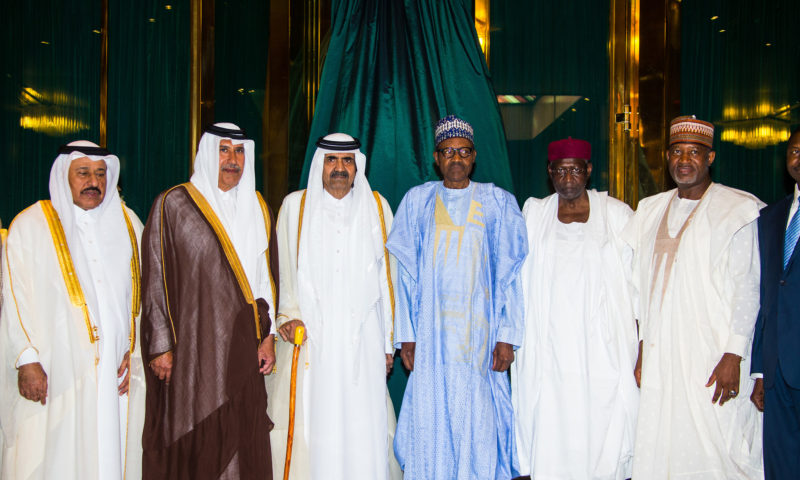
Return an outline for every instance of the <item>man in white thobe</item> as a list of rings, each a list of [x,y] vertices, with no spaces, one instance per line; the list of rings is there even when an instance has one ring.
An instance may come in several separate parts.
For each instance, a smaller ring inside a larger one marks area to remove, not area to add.
[[[143,391],[142,369],[138,350],[134,350],[135,326],[139,311],[139,244],[143,224],[121,201],[116,188],[120,170],[118,157],[90,142],[78,141],[61,148],[51,170],[49,187],[51,200],[38,202],[17,215],[10,228],[3,258],[3,305],[0,344],[3,359],[0,368],[0,420],[5,438],[2,466],[3,479],[104,479],[136,478],[139,470]],[[131,406],[137,417],[128,416],[130,386]]]
[[[666,165],[678,188],[642,200],[622,236],[634,248],[633,284],[637,293],[640,342],[636,371],[641,390],[634,456],[633,479],[669,478],[719,480],[762,478],[761,416],[746,396],[738,393],[751,391],[749,347],[759,306],[759,281],[760,269],[756,222],[762,202],[750,194],[711,182],[709,168],[714,160],[713,125],[690,116],[676,118],[671,123]]]
[[[277,372],[267,379],[270,397],[269,414],[275,424],[271,438],[275,479],[282,478],[287,436],[289,392],[293,333],[298,326],[304,326],[307,338],[301,350],[297,378],[297,404],[290,479],[353,479],[376,480],[400,477],[399,468],[390,452],[395,419],[386,384],[386,376],[392,364],[393,298],[390,260],[384,246],[392,221],[392,213],[386,200],[371,188],[365,176],[366,159],[359,149],[359,140],[341,133],[320,138],[311,164],[307,189],[286,196],[279,214],[277,230],[280,260],[280,298],[278,314]]]
[[[520,473],[535,479],[596,479],[623,480],[631,476],[638,392],[632,372],[636,359],[637,335],[629,288],[631,249],[618,238],[633,212],[626,204],[595,190],[585,190],[592,171],[591,146],[587,141],[568,138],[551,143],[548,148],[548,173],[556,193],[544,199],[529,198],[523,208],[530,250],[521,274],[525,303],[525,336],[512,367],[512,396]]]

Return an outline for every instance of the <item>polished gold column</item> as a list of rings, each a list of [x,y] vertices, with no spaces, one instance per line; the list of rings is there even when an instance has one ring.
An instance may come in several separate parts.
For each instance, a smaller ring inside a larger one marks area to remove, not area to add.
[[[609,129],[610,134],[609,151],[609,190],[612,195],[635,208],[638,202],[638,153],[637,146],[639,135],[639,107],[638,103],[639,81],[639,0],[611,0],[610,31],[610,91],[609,104],[610,108]]]
[[[321,78],[322,64],[321,56],[322,20],[322,2],[318,0],[305,0],[304,5],[303,45],[304,49],[304,94],[306,101],[306,115],[307,125],[311,125]]]
[[[102,10],[101,16],[102,18],[100,73],[99,118],[99,145],[103,147],[107,146],[108,101],[108,53],[109,31],[109,10],[108,0],[101,0]]]
[[[669,121],[680,113],[680,0],[641,0],[640,29],[641,35],[640,44],[639,81],[640,135],[639,144],[642,150],[639,156],[640,180],[640,198],[663,191],[671,186],[671,180],[666,170],[664,153],[667,145]]]
[[[190,21],[191,34],[190,69],[190,141],[191,163],[193,164],[199,140],[204,126],[214,121],[214,0],[191,0]]]
[[[490,0],[474,0],[474,22],[480,46],[486,60],[487,66],[489,63],[490,41]]]
[[[190,129],[189,136],[191,157],[190,155],[190,161],[193,168],[194,157],[195,157],[199,140],[201,127],[200,111],[201,99],[201,48],[202,26],[202,6],[203,0],[191,0],[190,15],[190,59]]]

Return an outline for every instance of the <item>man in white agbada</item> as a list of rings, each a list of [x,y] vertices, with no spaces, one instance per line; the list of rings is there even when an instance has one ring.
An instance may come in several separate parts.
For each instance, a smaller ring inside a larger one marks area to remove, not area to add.
[[[3,307],[0,329],[0,419],[5,441],[2,458],[2,479],[115,479],[140,477],[142,419],[144,394],[141,360],[135,347],[135,325],[139,311],[139,243],[143,224],[121,201],[116,188],[120,170],[118,157],[88,141],[77,141],[61,148],[51,170],[49,186],[51,200],[39,201],[18,215],[10,227],[3,259]],[[129,409],[137,414],[135,419],[128,415]]]
[[[632,370],[636,360],[637,336],[629,289],[631,249],[618,238],[633,212],[626,204],[595,190],[585,190],[592,170],[590,145],[587,141],[568,138],[551,143],[548,148],[549,174],[556,193],[544,199],[529,198],[523,208],[530,250],[521,274],[525,303],[525,336],[512,367],[512,398],[515,415],[515,436],[521,474],[537,479],[627,479],[631,473],[638,393]]]
[[[642,200],[622,236],[634,249],[633,284],[637,293],[640,343],[636,375],[642,385],[634,454],[633,478],[653,480],[669,478],[719,480],[763,478],[761,428],[761,417],[744,392],[751,392],[749,347],[759,307],[759,284],[760,268],[756,221],[763,203],[750,194],[711,182],[709,168],[716,156],[712,149],[713,125],[690,116],[672,120],[666,164],[677,188]]]
[[[278,314],[277,371],[266,381],[270,397],[269,414],[275,425],[271,433],[274,479],[282,478],[287,435],[292,342],[296,326],[305,326],[307,338],[301,351],[297,377],[297,404],[290,479],[318,479],[377,480],[402,477],[391,450],[395,419],[386,384],[386,376],[392,364],[393,296],[390,265],[384,243],[392,222],[392,213],[386,200],[371,189],[365,175],[366,158],[359,150],[360,142],[349,135],[338,133],[319,139],[309,172],[308,188],[286,196],[279,214],[277,230],[280,259],[280,298]]]

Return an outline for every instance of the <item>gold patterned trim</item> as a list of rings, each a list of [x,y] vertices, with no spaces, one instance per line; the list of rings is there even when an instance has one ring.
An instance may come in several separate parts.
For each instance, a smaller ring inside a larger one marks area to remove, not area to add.
[[[165,192],[162,198],[160,212],[159,232],[160,262],[162,274],[162,282],[164,289],[167,313],[171,328],[173,340],[173,349],[177,344],[177,337],[171,313],[168,290],[166,279],[166,265],[164,261],[164,250],[163,246],[164,242],[164,211],[167,195],[173,190],[179,187],[181,185],[178,185],[171,188]]]
[[[299,251],[300,239],[302,228],[304,212],[304,208],[306,197],[307,190],[303,190],[302,196],[301,197],[299,213],[298,224],[297,246],[296,251],[296,265],[299,260]]]
[[[43,200],[40,203],[48,224],[63,279],[72,305],[82,309],[85,323],[89,334],[90,343],[94,344],[99,339],[96,326],[92,324],[82,288],[79,282],[72,259],[70,254],[63,227],[56,211],[49,200]]]
[[[258,313],[256,302],[254,300],[251,288],[239,258],[230,240],[224,227],[208,202],[194,185],[189,183],[182,184],[201,211],[211,226],[219,240],[228,261],[231,267],[247,303],[252,306],[254,315],[257,338],[260,344],[262,337]]]
[[[131,246],[131,259],[130,263],[131,267],[131,300],[130,341],[129,353],[132,355],[135,346],[136,336],[136,331],[135,320],[141,310],[141,275],[139,251],[136,235],[131,221],[124,203],[122,203],[122,210],[130,240]]]
[[[384,255],[390,299],[392,315],[392,331],[390,334],[390,339],[393,345],[394,318],[395,312],[393,284],[391,278],[391,271],[388,251],[385,246],[387,239],[387,235],[385,223],[385,219],[380,194],[376,191],[372,191],[376,201],[380,219],[382,235],[384,246]],[[304,190],[301,198],[298,222],[297,249],[297,255],[296,262],[299,258],[299,249],[303,218],[306,195],[307,191]]]
[[[384,255],[388,285],[390,297],[392,316],[392,330],[390,334],[390,340],[393,346],[394,344],[393,338],[395,309],[395,304],[393,286],[391,275],[389,252],[386,247],[387,237],[384,214],[380,194],[376,191],[372,191],[376,201],[380,218],[381,228],[384,247]]]
[[[273,300],[273,308],[277,311],[278,305],[277,291],[271,270],[270,253],[269,247],[271,238],[270,239],[271,229],[271,221],[268,208],[260,192],[256,191],[256,193],[264,220],[265,227],[267,238],[267,243],[268,247],[265,253],[268,274]]]

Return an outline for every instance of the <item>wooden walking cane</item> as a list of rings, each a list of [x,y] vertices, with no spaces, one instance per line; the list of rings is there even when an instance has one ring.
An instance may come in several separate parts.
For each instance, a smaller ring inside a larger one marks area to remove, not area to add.
[[[290,386],[289,419],[286,451],[283,480],[288,480],[291,459],[293,440],[293,435],[295,418],[296,380],[298,363],[300,348],[303,342],[304,332],[304,327],[300,326],[295,329],[291,374]]]

